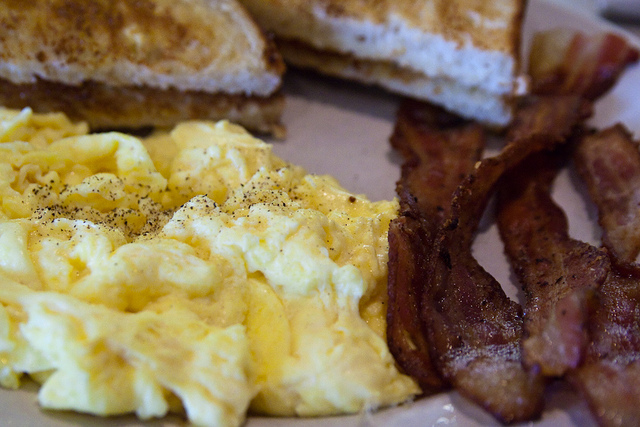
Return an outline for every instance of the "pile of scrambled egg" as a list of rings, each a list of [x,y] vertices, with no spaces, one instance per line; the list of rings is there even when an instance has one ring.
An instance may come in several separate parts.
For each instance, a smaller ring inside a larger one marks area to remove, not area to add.
[[[86,125],[72,123],[62,114],[39,115],[27,110],[0,110],[0,386],[16,389],[25,373],[41,384],[37,398],[43,407],[106,415],[134,412],[141,418],[160,417],[170,412],[184,413],[193,424],[227,426],[242,425],[247,413],[311,416],[356,412],[407,401],[420,391],[414,382],[397,371],[385,341],[387,229],[398,208],[396,201],[370,202],[365,197],[351,194],[330,177],[311,175],[273,155],[270,147],[229,122],[189,122],[143,139],[120,133],[89,134]]]

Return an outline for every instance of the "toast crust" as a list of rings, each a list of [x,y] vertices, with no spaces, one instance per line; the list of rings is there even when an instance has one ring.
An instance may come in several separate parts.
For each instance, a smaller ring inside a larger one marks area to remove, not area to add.
[[[63,112],[73,120],[87,122],[92,130],[99,130],[119,128],[172,127],[178,122],[188,120],[219,120],[226,119],[241,125],[254,132],[273,135],[277,138],[284,138],[286,131],[280,120],[284,106],[284,96],[279,91],[267,97],[221,94],[213,94],[195,91],[182,91],[172,88],[161,90],[144,86],[111,86],[98,82],[89,81],[77,86],[68,85],[38,79],[35,83],[15,84],[5,79],[0,79],[0,105],[15,109],[30,107],[37,112]]]

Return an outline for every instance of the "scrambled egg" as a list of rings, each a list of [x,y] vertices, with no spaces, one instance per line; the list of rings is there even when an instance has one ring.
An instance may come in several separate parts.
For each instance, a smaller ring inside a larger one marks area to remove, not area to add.
[[[241,425],[248,413],[309,416],[350,413],[403,402],[420,392],[414,382],[397,370],[384,340],[388,224],[399,209],[395,201],[374,203],[346,191],[331,177],[310,175],[273,155],[270,147],[229,122],[181,124],[170,132],[142,139],[119,133],[88,134],[85,124],[73,124],[60,114],[39,115],[24,111],[0,110],[0,386],[16,389],[25,373],[41,384],[37,400],[44,407],[107,415],[134,412],[141,418],[160,417],[169,412],[184,412],[192,424],[228,426]]]

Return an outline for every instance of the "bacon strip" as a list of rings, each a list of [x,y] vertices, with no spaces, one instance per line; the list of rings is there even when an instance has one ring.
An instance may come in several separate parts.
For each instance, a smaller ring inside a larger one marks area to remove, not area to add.
[[[540,94],[569,94],[580,95],[587,99],[594,100],[609,90],[615,83],[625,68],[639,60],[639,52],[623,38],[610,32],[591,36],[587,36],[581,33],[563,29],[557,29],[535,34],[532,42],[529,71],[533,81],[533,93]]]
[[[615,266],[598,293],[599,304],[590,318],[590,333],[592,342],[587,352],[585,364],[570,378],[585,398],[594,416],[601,426],[640,426],[640,269],[634,266],[628,267]]]
[[[586,137],[575,153],[578,168],[601,212],[600,222],[604,229],[604,241],[617,262],[608,267],[600,252],[568,239],[566,235],[566,217],[551,206],[532,212],[536,205],[521,208],[531,222],[529,239],[518,239],[514,229],[506,239],[507,250],[528,294],[526,327],[529,337],[523,344],[525,363],[539,363],[545,373],[557,375],[576,365],[584,340],[580,326],[584,325],[585,291],[601,282],[603,271],[609,273],[597,292],[598,304],[587,320],[591,342],[586,352],[585,363],[569,375],[585,397],[594,415],[601,425],[640,425],[640,364],[638,355],[640,298],[638,287],[640,272],[637,266],[627,267],[625,274],[620,271],[620,263],[634,260],[640,250],[640,235],[638,231],[638,194],[634,190],[640,182],[640,155],[621,128],[617,127],[597,137]],[[558,30],[535,36],[529,68],[535,93],[574,94],[593,100],[601,96],[610,89],[627,66],[639,60],[639,52],[619,36],[608,34],[591,37]],[[536,281],[545,282],[552,272],[558,273],[567,268],[562,280],[542,290]],[[557,314],[560,307],[570,317],[559,323]],[[535,202],[537,195],[524,195],[523,205],[528,200]],[[542,261],[537,275],[533,265],[538,259]],[[570,255],[574,249],[579,256],[572,260]],[[553,347],[542,345],[545,341],[554,342]],[[540,177],[539,185],[544,186],[545,177]],[[510,225],[515,228],[515,217]],[[530,251],[534,246],[540,251]],[[538,205],[543,207],[549,200]]]
[[[481,161],[455,192],[449,205],[450,187],[466,172],[460,159],[464,154],[452,157],[452,166],[445,165],[450,155],[438,144],[426,150],[419,142],[421,138],[406,137],[420,134],[418,125],[405,117],[396,130],[392,143],[406,158],[398,188],[403,213],[390,228],[390,297],[388,337],[392,350],[402,366],[432,391],[450,384],[463,394],[487,409],[504,423],[532,419],[541,411],[544,380],[536,368],[541,362],[522,364],[521,343],[523,335],[523,321],[520,307],[505,295],[500,285],[474,259],[471,252],[473,237],[488,200],[500,178],[530,155],[565,141],[575,126],[590,114],[590,105],[580,98],[596,99],[608,89],[627,65],[638,60],[638,52],[617,36],[606,35],[599,39],[588,39],[581,35],[569,34],[564,41],[555,33],[539,39],[544,49],[534,47],[533,52],[547,50],[554,54],[549,62],[533,56],[531,61],[536,68],[534,90],[547,96],[530,98],[521,106],[507,138],[510,142],[498,156]],[[552,365],[548,372],[561,373],[578,364],[585,342],[583,328],[587,289],[595,287],[606,270],[606,257],[593,248],[587,249],[566,237],[566,219],[554,211],[549,200],[534,206],[539,211],[552,210],[550,221],[530,222],[551,229],[557,242],[566,242],[563,255],[551,261],[558,268],[568,268],[575,272],[575,264],[585,261],[596,270],[593,276],[578,280],[568,277],[556,290],[566,293],[547,296],[539,307],[552,315],[540,325],[536,334],[543,337],[546,332],[559,334],[569,354],[552,355],[551,360],[560,361],[559,367]],[[430,112],[422,117],[430,131],[425,139],[437,141],[442,135],[434,136],[434,124],[441,125]],[[572,311],[570,327],[563,329],[560,319],[564,309]],[[530,196],[524,203],[540,201]],[[451,126],[444,135],[454,135]],[[413,319],[418,313],[422,324]],[[452,144],[455,138],[441,140]],[[414,119],[421,115],[414,109]]]
[[[587,184],[589,192],[599,211],[599,221],[603,229],[603,242],[611,252],[613,264],[609,275],[597,294],[598,303],[589,320],[589,326],[592,342],[588,350],[585,363],[572,377],[573,381],[585,397],[594,415],[602,426],[640,425],[640,267],[636,261],[639,233],[633,226],[638,223],[638,186],[640,174],[640,158],[637,145],[622,126],[618,125],[582,138],[574,153],[575,166]]]
[[[499,207],[498,222],[510,261],[523,286],[526,298],[525,335],[523,350],[524,363],[528,366],[539,366],[545,375],[558,376],[579,365],[588,341],[584,328],[587,317],[588,295],[602,283],[608,271],[608,256],[587,244],[569,238],[567,222],[563,212],[551,200],[549,191],[557,166],[551,168],[552,157],[546,155],[542,164],[540,160],[514,173],[507,179]],[[534,39],[530,64],[534,92],[558,94],[567,93],[591,99],[601,96],[612,86],[626,66],[638,60],[638,52],[619,36],[609,34],[587,37],[582,34],[565,30],[554,30],[537,34]],[[535,118],[530,116],[526,120],[530,122]]]
[[[420,297],[429,276],[430,254],[438,227],[449,210],[453,192],[480,157],[485,141],[483,129],[478,125],[463,121],[434,107],[412,101],[405,101],[399,109],[395,128],[391,140],[392,146],[402,153],[405,159],[397,189],[401,205],[401,215],[391,223],[389,233],[389,273],[388,288],[389,302],[387,316],[387,338],[390,350],[403,370],[417,380],[425,394],[430,394],[447,387],[433,365],[429,353],[429,347],[420,322]]]
[[[402,167],[400,183],[414,198],[405,197],[400,191],[399,195],[405,208],[414,204],[431,227],[438,227],[450,209],[452,194],[461,182],[472,170],[476,162],[480,159],[485,143],[485,132],[482,126],[474,122],[469,122],[433,106],[415,101],[406,100],[399,110],[395,129],[390,141],[392,146],[404,155],[405,161]]]
[[[638,143],[633,141],[630,134],[620,125],[616,125],[603,131],[584,137],[575,151],[576,168],[587,185],[589,192],[599,211],[599,221],[603,231],[603,244],[620,263],[635,263],[640,251],[640,153]]]
[[[609,258],[605,252],[585,243],[570,238],[568,234],[568,224],[564,211],[553,202],[550,193],[551,185],[560,166],[560,153],[539,155],[527,160],[524,165],[511,172],[503,182],[499,194],[497,221],[509,260],[523,287],[526,301],[524,322],[525,338],[522,344],[523,360],[526,366],[540,368],[544,376],[561,376],[570,369],[578,368],[590,340],[586,328],[589,298],[604,281],[609,270]]]
[[[532,153],[550,148],[566,140],[575,125],[585,118],[582,101],[575,96],[552,99],[538,99],[521,110],[511,135],[523,136],[513,140],[495,157],[482,160],[472,173],[455,192],[450,213],[447,217],[436,242],[433,274],[422,301],[422,313],[435,362],[444,378],[451,382],[459,392],[482,406],[503,422],[515,422],[535,418],[541,412],[544,383],[540,375],[523,367],[521,362],[520,343],[523,331],[520,307],[506,296],[500,284],[476,262],[471,253],[473,237],[487,202],[500,177]]]

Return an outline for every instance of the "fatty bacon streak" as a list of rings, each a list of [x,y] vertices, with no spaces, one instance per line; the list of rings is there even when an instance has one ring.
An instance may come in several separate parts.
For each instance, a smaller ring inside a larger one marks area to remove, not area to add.
[[[606,252],[569,237],[567,219],[562,209],[554,203],[550,194],[551,186],[564,158],[560,153],[541,153],[530,158],[506,176],[499,189],[497,221],[507,256],[523,288],[525,296],[524,339],[522,343],[523,363],[530,368],[539,367],[544,376],[560,376],[580,365],[589,342],[587,331],[588,309],[589,302],[594,292],[604,281],[609,270],[609,259]]]
[[[447,387],[434,366],[429,353],[429,346],[420,323],[420,301],[425,282],[430,275],[430,252],[437,232],[444,218],[449,212],[453,192],[479,159],[485,144],[485,132],[480,125],[462,120],[437,108],[425,104],[407,100],[400,107],[391,143],[405,158],[397,188],[401,207],[401,215],[390,224],[389,237],[389,278],[388,282],[389,308],[387,314],[387,338],[390,350],[403,370],[417,380],[425,394],[430,394]]]
[[[589,332],[592,340],[586,354],[584,363],[570,378],[585,398],[594,416],[601,426],[640,426],[640,271],[639,267],[623,268],[616,266],[612,270],[597,294],[598,303],[589,320]]]
[[[587,36],[581,33],[564,29],[558,29],[537,33],[533,39],[531,49],[529,72],[533,82],[532,87],[532,92],[538,94],[568,94],[579,95],[590,100],[595,100],[610,89],[614,85],[625,68],[639,59],[639,52],[623,38],[615,34],[605,33],[592,36]]]
[[[485,408],[502,422],[515,422],[535,418],[542,409],[544,385],[543,379],[537,372],[526,369],[522,364],[520,345],[523,331],[520,305],[509,299],[498,282],[477,263],[471,252],[473,238],[482,214],[495,186],[504,173],[533,153],[551,148],[566,141],[575,126],[590,114],[590,106],[577,97],[541,97],[533,99],[518,112],[507,144],[497,156],[483,159],[455,192],[450,213],[446,218],[435,243],[433,260],[433,273],[423,293],[422,306],[422,317],[435,362],[441,374],[458,391]]]
[[[612,266],[608,277],[597,293],[597,304],[590,317],[589,324],[591,343],[587,351],[585,362],[571,378],[586,399],[594,415],[602,426],[640,425],[640,267],[637,262],[638,248],[639,195],[640,159],[638,144],[620,124],[582,138],[574,153],[577,170],[587,184],[587,188],[599,211],[599,221],[603,229],[603,239],[605,246],[612,254]]]
[[[640,251],[640,152],[638,143],[633,141],[627,131],[620,124],[594,134],[585,136],[577,147],[574,155],[578,172],[587,185],[591,197],[599,208],[599,222],[603,230],[603,244],[618,261],[626,264],[635,263]]]

